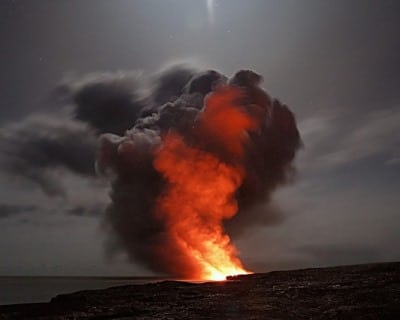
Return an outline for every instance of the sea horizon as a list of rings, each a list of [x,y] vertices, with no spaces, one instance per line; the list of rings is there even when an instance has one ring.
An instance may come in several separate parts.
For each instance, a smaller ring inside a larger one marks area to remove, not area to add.
[[[66,275],[60,276],[53,276],[41,275],[37,276],[27,275],[0,275],[0,305],[49,302],[54,297],[60,294],[65,294],[85,290],[90,290],[103,289],[116,286],[131,285],[137,285],[162,281],[169,280],[180,280],[169,277],[158,276],[70,276]]]
[[[172,277],[168,276],[120,276],[98,275],[94,275],[96,276],[88,275],[0,275],[0,279],[5,278],[78,278],[109,279],[165,279],[172,279]]]

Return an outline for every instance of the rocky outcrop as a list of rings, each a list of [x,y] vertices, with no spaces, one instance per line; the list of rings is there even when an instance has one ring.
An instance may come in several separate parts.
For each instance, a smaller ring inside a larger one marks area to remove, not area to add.
[[[0,319],[325,319],[400,319],[400,262],[375,264],[272,272],[268,273],[231,277],[227,281],[196,284],[187,282],[167,281],[152,284],[115,287],[102,290],[84,291],[57,296],[47,303],[0,306]]]

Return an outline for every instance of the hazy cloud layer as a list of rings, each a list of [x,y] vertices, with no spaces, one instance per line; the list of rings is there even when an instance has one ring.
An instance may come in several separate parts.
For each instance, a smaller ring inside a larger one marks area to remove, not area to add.
[[[12,216],[21,214],[30,213],[36,210],[37,208],[36,206],[30,205],[9,204],[6,204],[2,203],[1,205],[0,203],[0,219],[2,218],[6,218]]]
[[[264,227],[247,229],[240,239],[242,254],[255,270],[264,271],[271,267],[313,266],[330,257],[319,254],[302,253],[301,248],[324,247],[341,261],[341,249],[348,262],[363,262],[363,253],[374,261],[400,258],[398,208],[400,183],[398,133],[394,125],[399,104],[400,62],[398,55],[400,51],[400,1],[386,1],[261,1],[217,0],[214,9],[214,22],[211,28],[206,15],[206,1],[116,1],[98,0],[94,8],[91,1],[72,0],[63,2],[14,0],[0,2],[0,36],[9,40],[0,52],[3,63],[0,78],[0,121],[3,128],[11,121],[18,122],[32,112],[43,111],[49,91],[68,72],[83,74],[98,70],[142,69],[150,73],[163,62],[191,56],[230,75],[241,66],[257,70],[265,76],[265,85],[274,94],[293,107],[305,145],[297,161],[299,169],[297,183],[275,201],[284,213],[286,220],[269,228]],[[36,176],[30,170],[0,174],[0,202],[9,205],[36,205],[50,208],[49,213],[59,226],[55,232],[41,225],[42,218],[35,214],[35,224],[19,226],[18,221],[31,215],[12,215],[2,221],[0,254],[11,258],[0,262],[1,273],[14,271],[43,273],[57,263],[61,274],[77,269],[76,261],[89,265],[93,273],[107,270],[111,274],[124,263],[120,260],[108,270],[100,258],[103,240],[95,231],[95,219],[64,214],[78,207],[90,208],[95,204],[109,201],[107,188],[88,176],[74,173],[61,164],[40,170],[44,178]],[[145,84],[136,89],[136,83],[157,83],[158,71],[149,81],[140,73],[123,71],[70,77],[62,83],[58,92],[69,106],[69,115],[61,114],[60,119],[78,121],[75,101],[82,101],[81,119],[100,110],[107,100],[91,101],[91,93],[101,87],[101,77],[114,84],[108,93],[124,92],[123,105],[139,105],[153,88]],[[93,119],[90,131],[100,132],[107,111]],[[160,103],[180,93],[179,89],[153,99]],[[48,197],[39,189],[40,185],[56,192],[64,197]],[[110,125],[107,129],[121,132],[128,124],[118,126]],[[191,76],[192,70],[182,72],[181,83]],[[345,244],[354,249],[354,256],[345,252]],[[123,270],[128,276],[132,267],[125,264]],[[126,114],[128,119],[134,119],[135,112]],[[20,152],[13,150],[13,157],[19,158]],[[75,222],[67,224],[64,220],[66,216]],[[116,82],[126,84],[115,90]],[[75,237],[66,237],[73,228]],[[0,159],[6,157],[1,148]],[[90,88],[79,95],[81,88]]]
[[[0,158],[0,163],[3,170],[14,177],[19,177],[24,178],[39,185],[43,191],[50,195],[62,195],[65,193],[53,172],[58,169],[65,169],[83,175],[94,175],[94,166],[93,161],[95,152],[96,138],[89,128],[85,124],[67,118],[63,118],[59,116],[41,115],[33,115],[20,122],[11,124],[0,129],[0,147],[2,151]]]
[[[394,107],[375,111],[371,111],[363,113],[358,117],[351,117],[352,121],[349,121],[350,116],[345,113],[338,113],[335,115],[310,118],[305,120],[299,124],[306,143],[306,148],[302,162],[307,167],[312,161],[314,168],[327,169],[334,169],[346,165],[350,165],[358,161],[367,161],[372,157],[380,157],[382,163],[395,164],[400,152],[400,136],[398,132],[398,125],[400,122],[400,111]]]

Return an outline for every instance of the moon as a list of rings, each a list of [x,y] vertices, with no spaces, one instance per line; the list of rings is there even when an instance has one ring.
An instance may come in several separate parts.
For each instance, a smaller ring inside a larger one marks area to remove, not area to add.
[[[209,24],[212,25],[214,21],[214,0],[207,0],[207,6],[208,16]]]

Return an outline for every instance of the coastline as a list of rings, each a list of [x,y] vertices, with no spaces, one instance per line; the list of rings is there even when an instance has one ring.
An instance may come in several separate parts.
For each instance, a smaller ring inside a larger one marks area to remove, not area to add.
[[[216,282],[194,283],[179,281],[166,281],[136,285],[127,285],[98,290],[86,290],[68,294],[58,295],[46,303],[7,305],[0,306],[0,319],[140,319],[165,319],[169,318],[216,319],[226,318],[243,319],[400,319],[400,262],[371,264],[270,272],[229,277],[227,281]]]
[[[124,285],[129,285],[142,284],[162,281],[168,279],[165,277],[108,277],[62,276],[0,276],[0,305],[47,302],[56,295],[86,290],[106,289],[106,288]]]

